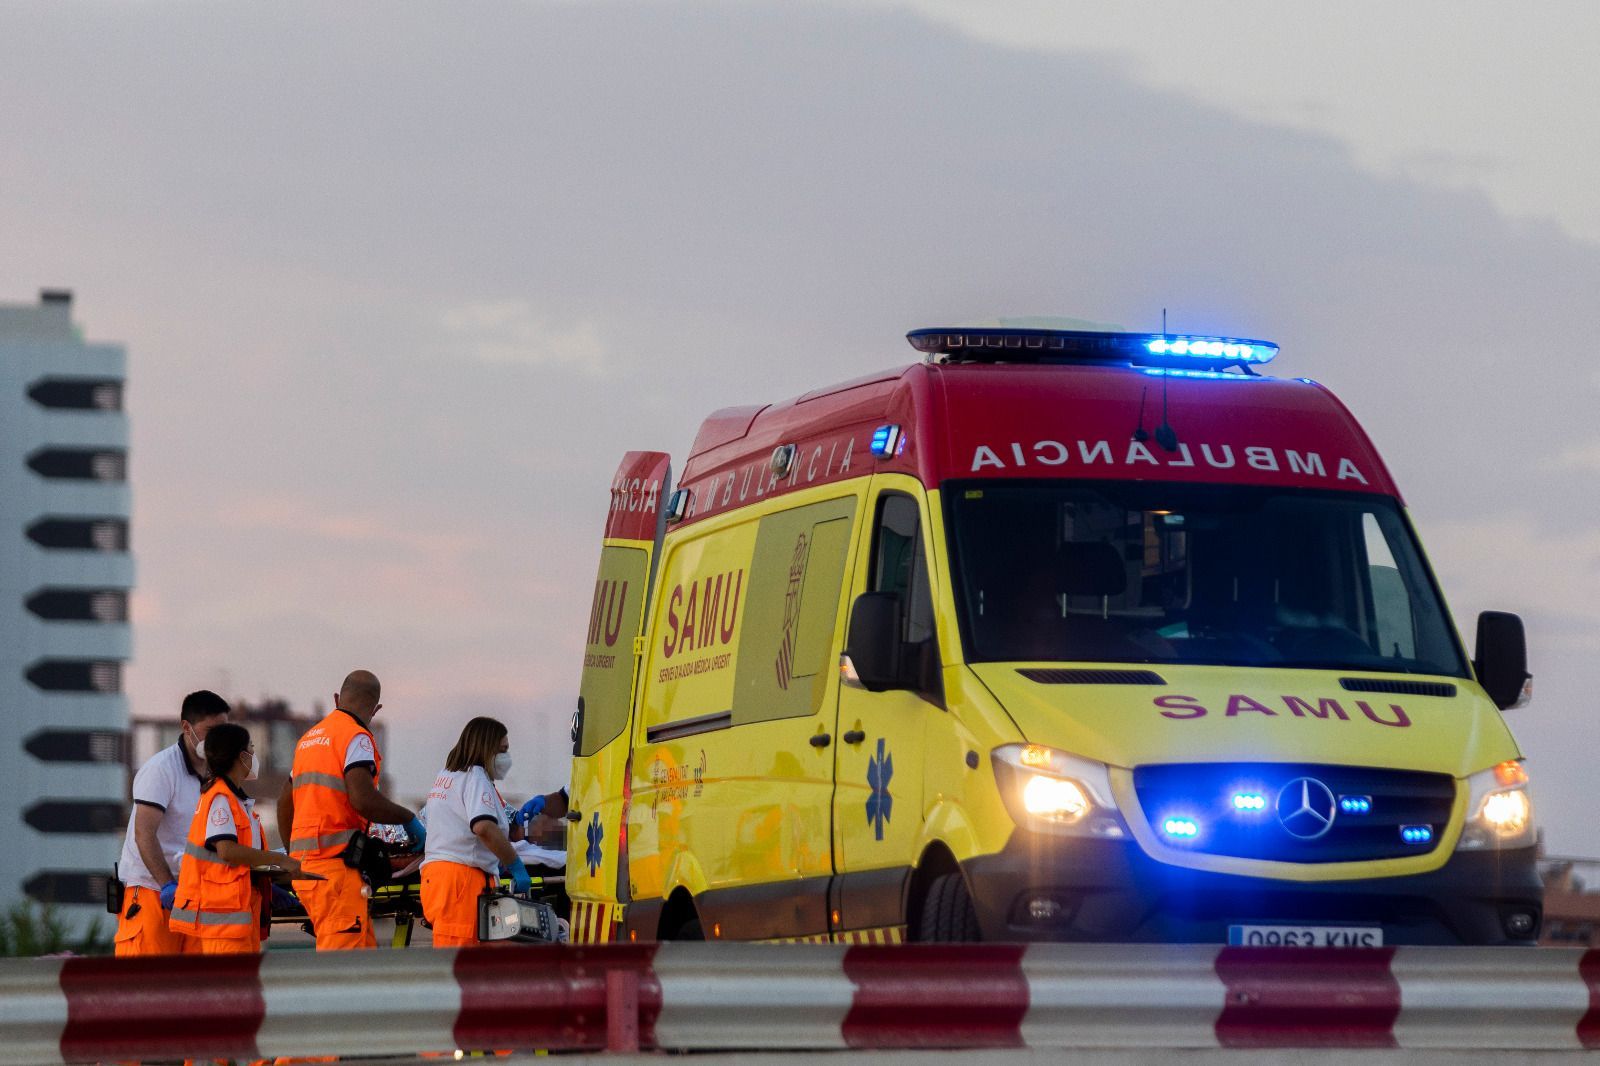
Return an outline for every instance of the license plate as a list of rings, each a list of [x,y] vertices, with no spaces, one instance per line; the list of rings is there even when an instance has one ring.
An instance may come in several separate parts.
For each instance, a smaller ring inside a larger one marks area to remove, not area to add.
[[[1259,947],[1336,948],[1373,948],[1383,946],[1382,927],[1354,926],[1281,925],[1230,925],[1227,943],[1231,946]]]

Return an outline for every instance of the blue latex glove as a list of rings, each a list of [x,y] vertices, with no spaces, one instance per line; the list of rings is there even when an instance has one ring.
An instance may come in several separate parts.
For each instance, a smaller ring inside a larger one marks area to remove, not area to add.
[[[509,873],[512,883],[513,892],[519,895],[528,895],[531,891],[531,877],[523,861],[517,858],[509,867]]]
[[[178,886],[177,880],[171,880],[162,887],[159,893],[161,906],[164,910],[171,911],[175,904],[175,897]]]
[[[532,819],[543,812],[546,800],[544,795],[539,795],[530,799],[520,808],[518,824],[525,825]]]
[[[411,842],[408,851],[413,852],[419,852],[424,849],[426,837],[426,830],[421,821],[415,815],[404,827]]]
[[[275,913],[285,913],[298,907],[298,902],[295,896],[274,882],[270,887],[271,891],[271,910]]]

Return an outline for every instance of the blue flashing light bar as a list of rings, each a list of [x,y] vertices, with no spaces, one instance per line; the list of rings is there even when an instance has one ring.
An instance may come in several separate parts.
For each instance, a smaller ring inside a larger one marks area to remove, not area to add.
[[[1147,351],[1156,356],[1176,356],[1215,361],[1220,360],[1232,363],[1245,363],[1262,364],[1272,361],[1278,350],[1277,345],[1258,341],[1244,341],[1221,338],[1160,335],[1150,338],[1145,345]]]
[[[1124,365],[1208,369],[1256,366],[1273,361],[1279,346],[1267,341],[1227,337],[1127,332],[1083,328],[1086,324],[1073,320],[1027,319],[983,325],[919,329],[906,334],[911,345],[932,360],[987,363],[1120,363]]]
[[[1342,796],[1339,801],[1339,810],[1345,814],[1359,815],[1370,813],[1372,805],[1371,796]]]
[[[878,426],[872,437],[870,448],[872,454],[881,458],[886,458],[896,454],[903,439],[900,425],[891,425]]]
[[[1232,805],[1235,810],[1243,812],[1256,812],[1264,810],[1266,805],[1266,797],[1259,793],[1248,793],[1242,792],[1234,794],[1231,798]]]
[[[1425,844],[1431,842],[1433,838],[1433,830],[1431,826],[1425,825],[1409,825],[1400,827],[1400,834],[1403,841],[1409,844]]]
[[[1171,817],[1164,820],[1163,827],[1164,832],[1169,836],[1180,839],[1192,839],[1198,836],[1199,830],[1199,825],[1194,819],[1179,817]]]

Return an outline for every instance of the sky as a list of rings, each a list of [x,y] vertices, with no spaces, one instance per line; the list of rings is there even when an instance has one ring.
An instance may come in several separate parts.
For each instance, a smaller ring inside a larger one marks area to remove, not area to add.
[[[1479,609],[1517,610],[1528,623],[1537,700],[1508,716],[1525,749],[1552,851],[1600,857],[1589,795],[1600,725],[1589,704],[1600,678],[1600,376],[1582,335],[1600,284],[1600,133],[1588,112],[1600,74],[1580,51],[1600,28],[1590,5],[1186,3],[470,3],[408,10],[375,5],[146,3],[10,3],[1,15],[0,300],[29,301],[40,286],[71,286],[87,336],[129,345],[137,652],[127,682],[136,715],[168,714],[192,687],[324,702],[353,666],[380,673],[399,792],[419,793],[470,714],[497,714],[512,726],[512,794],[561,784],[608,478],[625,449],[662,448],[682,460],[700,419],[717,406],[770,401],[912,359],[906,329],[1005,314],[1062,314],[1153,329],[1165,307],[1175,328],[1268,337],[1283,345],[1277,372],[1322,380],[1354,409],[1391,465],[1468,642]]]

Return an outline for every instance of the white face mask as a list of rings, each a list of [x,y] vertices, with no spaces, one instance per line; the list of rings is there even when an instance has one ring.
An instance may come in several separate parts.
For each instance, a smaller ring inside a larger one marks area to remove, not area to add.
[[[204,762],[205,758],[204,739],[197,741],[194,747],[194,754],[197,759]]]
[[[508,753],[499,753],[494,756],[491,772],[493,780],[503,780],[509,773],[512,767],[512,759]]]
[[[245,753],[249,756],[250,762],[250,768],[245,777],[246,781],[258,779],[259,762],[255,753]]]

